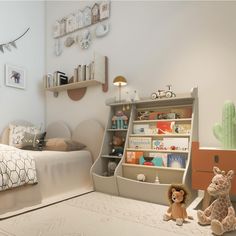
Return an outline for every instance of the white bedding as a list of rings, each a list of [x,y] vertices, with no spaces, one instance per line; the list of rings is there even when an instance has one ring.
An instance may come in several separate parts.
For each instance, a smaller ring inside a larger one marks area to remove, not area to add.
[[[33,156],[35,160],[38,183],[37,185],[27,185],[1,192],[0,193],[0,219],[13,214],[18,210],[22,212],[38,206],[46,205],[51,203],[65,199],[65,194],[70,197],[79,190],[80,193],[84,193],[83,190],[91,187],[90,169],[92,165],[92,157],[89,151],[85,150],[80,151],[66,152],[44,151],[41,152],[37,151],[28,151],[29,154]],[[63,198],[59,196],[63,194]],[[8,213],[5,216],[4,213]],[[56,199],[52,198],[56,197]]]

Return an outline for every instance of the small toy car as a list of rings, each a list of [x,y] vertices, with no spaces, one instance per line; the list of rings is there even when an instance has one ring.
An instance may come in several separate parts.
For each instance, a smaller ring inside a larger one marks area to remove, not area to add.
[[[172,85],[167,85],[168,89],[169,90],[158,90],[158,91],[151,94],[151,98],[154,99],[165,97],[167,98],[176,97],[176,94],[172,91],[171,86]]]

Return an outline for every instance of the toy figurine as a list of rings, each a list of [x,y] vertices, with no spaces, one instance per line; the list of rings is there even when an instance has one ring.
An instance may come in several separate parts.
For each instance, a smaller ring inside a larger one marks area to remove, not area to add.
[[[170,206],[166,213],[164,214],[163,219],[163,220],[167,221],[171,219],[175,220],[177,225],[181,226],[186,218],[190,219],[194,219],[192,217],[187,215],[186,209],[185,207],[186,199],[188,194],[186,190],[183,185],[171,185],[168,191],[168,197],[170,202]]]
[[[141,174],[137,174],[137,180],[141,182],[145,182],[145,181],[146,178],[144,174],[140,173]]]
[[[213,167],[214,176],[210,184],[207,189],[208,193],[212,196],[217,197],[215,201],[207,208],[204,211],[198,210],[197,214],[198,220],[201,225],[211,225],[211,229],[213,233],[217,235],[221,235],[226,232],[236,230],[236,222],[235,211],[230,200],[229,194],[231,187],[231,181],[234,175],[234,171],[230,170],[226,175],[225,171],[221,171],[218,167]]]
[[[112,129],[127,129],[128,127],[128,117],[122,112],[124,111],[118,111],[117,110],[116,115],[115,114],[112,118]]]
[[[111,153],[108,155],[117,156],[122,156],[123,154],[124,149],[123,145],[124,143],[124,139],[122,137],[118,136],[115,136],[115,134],[112,138],[112,144],[111,142],[112,148]]]

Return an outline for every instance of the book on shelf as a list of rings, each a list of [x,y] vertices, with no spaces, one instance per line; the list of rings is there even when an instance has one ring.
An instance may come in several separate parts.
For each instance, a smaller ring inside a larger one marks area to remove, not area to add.
[[[191,118],[192,116],[192,107],[188,106],[190,107],[187,107],[173,108],[172,107],[171,112],[176,113],[178,118]]]
[[[154,111],[156,112],[151,112],[149,115],[149,120],[154,120],[169,119],[177,119],[177,114],[174,112],[160,112]]]
[[[167,167],[176,168],[185,168],[186,164],[186,160],[187,156],[186,154],[178,154],[174,153],[173,155],[172,153],[167,155]]]
[[[75,68],[74,71],[73,80],[74,84],[76,82],[78,82],[78,68]]]
[[[191,132],[191,124],[181,124],[175,123],[174,128],[173,128],[175,133],[182,134],[190,134]]]
[[[169,121],[158,121],[157,124],[158,134],[168,134],[173,132],[173,129],[175,122]]]
[[[188,149],[189,143],[189,139],[184,137],[166,137],[164,138],[163,139],[163,145],[164,149],[171,150],[178,150],[187,151]]]
[[[126,154],[126,163],[133,164],[139,164],[139,161],[140,157],[144,156],[143,155],[143,152],[139,151],[127,151]]]
[[[152,142],[152,149],[159,150],[165,150],[166,148],[165,149],[163,139],[153,139]]]
[[[143,149],[151,149],[152,144],[151,140],[152,141],[151,137],[129,137],[129,146],[130,148]]]
[[[167,153],[149,153],[149,155],[147,156],[142,156],[139,161],[139,164],[144,165],[156,166],[165,167],[167,166]]]
[[[77,74],[78,72],[77,78],[78,82],[81,81],[82,81],[82,70],[81,65],[78,65],[77,70],[78,68]]]
[[[136,134],[147,134],[148,133],[149,125],[147,124],[134,124],[133,127],[133,133]]]

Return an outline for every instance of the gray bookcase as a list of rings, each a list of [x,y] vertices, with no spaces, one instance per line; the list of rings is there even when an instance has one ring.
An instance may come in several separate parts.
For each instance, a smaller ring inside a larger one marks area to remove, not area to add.
[[[102,148],[101,155],[94,164],[91,171],[93,178],[95,190],[103,192],[122,196],[135,199],[167,205],[168,203],[167,194],[167,190],[172,183],[181,184],[185,184],[191,192],[191,196],[195,197],[196,192],[191,189],[191,143],[198,140],[198,121],[197,117],[198,111],[198,107],[197,88],[193,88],[190,93],[184,94],[179,94],[175,97],[152,100],[141,100],[129,104],[130,109],[128,129],[126,131],[126,137],[123,156],[119,160],[118,165],[113,176],[107,177],[101,176],[107,165],[108,158],[104,157],[109,152],[111,136],[111,119],[115,111],[127,105],[129,103],[118,103],[110,104],[110,115]],[[129,155],[137,152],[141,152],[145,158],[144,163],[130,163],[131,158],[127,159],[127,152]],[[165,130],[161,135],[159,131],[165,123],[173,125],[171,132]],[[136,140],[141,138],[143,143],[147,142],[149,146],[145,147],[141,145],[134,146]],[[157,164],[153,165],[154,161],[147,157],[155,155],[158,161],[162,160],[162,164]],[[137,174],[145,174],[145,181],[143,182],[137,180]],[[167,143],[171,145],[167,146],[154,146],[154,143]],[[182,148],[183,143],[187,144],[187,148]],[[159,183],[155,182],[158,176]],[[155,113],[155,117],[150,117]]]

